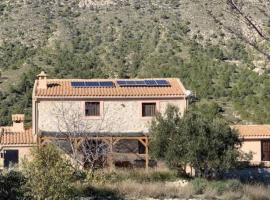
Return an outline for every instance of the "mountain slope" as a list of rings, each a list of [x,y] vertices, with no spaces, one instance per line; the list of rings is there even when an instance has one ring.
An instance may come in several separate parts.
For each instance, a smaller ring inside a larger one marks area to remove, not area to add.
[[[264,68],[264,75],[259,75],[253,71],[255,58],[264,59],[243,42],[231,34],[221,26],[217,26],[220,20],[215,20],[216,14],[209,14],[209,7],[203,0],[191,1],[184,0],[180,1],[173,0],[163,1],[147,1],[125,0],[121,1],[107,0],[100,1],[88,0],[67,0],[62,2],[49,0],[31,1],[32,0],[16,1],[3,0],[0,4],[0,67],[2,71],[2,75],[0,87],[1,93],[0,124],[7,124],[9,115],[15,112],[26,112],[30,122],[31,104],[31,89],[33,80],[38,72],[43,68],[52,77],[79,77],[83,78],[102,77],[122,77],[126,78],[141,77],[180,77],[187,88],[195,92],[198,98],[216,102],[223,108],[224,114],[230,121],[236,122],[244,120],[262,123],[270,123],[269,71]],[[222,17],[223,21],[230,22],[228,17]]]

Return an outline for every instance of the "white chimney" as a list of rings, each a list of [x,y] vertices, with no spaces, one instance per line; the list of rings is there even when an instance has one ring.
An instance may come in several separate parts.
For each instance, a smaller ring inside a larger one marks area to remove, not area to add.
[[[24,114],[13,114],[12,116],[12,120],[13,124],[12,128],[14,132],[21,132],[25,130],[24,127]]]
[[[38,83],[37,88],[40,89],[47,89],[47,76],[45,72],[43,70],[38,76],[37,74],[38,79]]]

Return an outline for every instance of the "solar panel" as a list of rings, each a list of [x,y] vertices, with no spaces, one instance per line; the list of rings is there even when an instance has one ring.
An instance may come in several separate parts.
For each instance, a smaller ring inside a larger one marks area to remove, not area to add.
[[[71,84],[72,87],[85,87],[85,82],[79,81],[72,81]]]
[[[71,84],[72,87],[113,87],[114,85],[115,84],[111,81],[85,81],[87,82],[83,81],[72,81]]]
[[[86,87],[99,87],[100,85],[100,83],[98,82],[85,82]]]
[[[126,81],[122,80],[121,81],[119,80],[118,79],[117,84],[121,86],[126,86]]]
[[[144,87],[145,85],[145,87],[149,86],[147,87],[156,86],[168,86],[170,85],[168,81],[166,80],[160,79],[162,80],[154,80],[151,79],[147,80],[120,80],[116,81],[119,86],[122,87],[130,87],[134,86],[139,87],[139,86]]]
[[[166,80],[156,80],[156,83],[160,86],[168,86],[169,84],[170,83]]]
[[[141,86],[145,86],[146,85],[145,81],[136,81],[136,85]]]
[[[156,86],[157,84],[155,80],[145,80],[146,85],[149,86]]]
[[[133,80],[127,80],[126,83],[126,85],[131,86],[135,86],[136,84],[137,83]]]
[[[103,82],[99,82],[101,87],[113,87],[114,85],[112,81],[101,81]]]

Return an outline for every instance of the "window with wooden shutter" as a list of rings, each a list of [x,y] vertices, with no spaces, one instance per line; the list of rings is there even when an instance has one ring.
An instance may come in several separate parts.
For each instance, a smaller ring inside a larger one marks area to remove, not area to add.
[[[142,116],[144,117],[148,117],[155,116],[156,114],[156,103],[142,103]]]
[[[262,156],[261,154],[262,158],[262,161],[270,161],[270,140],[262,140],[261,142]]]
[[[100,116],[100,102],[85,102],[85,116]]]

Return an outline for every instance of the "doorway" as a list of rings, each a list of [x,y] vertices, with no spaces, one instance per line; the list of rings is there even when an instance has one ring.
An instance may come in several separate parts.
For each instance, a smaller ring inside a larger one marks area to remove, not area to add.
[[[4,150],[4,167],[6,168],[10,167],[10,166],[18,163],[18,150]]]
[[[261,153],[262,159],[262,161],[270,161],[270,140],[262,140],[261,143],[261,147],[262,153],[261,151],[262,155]]]

